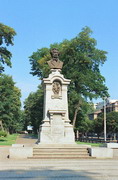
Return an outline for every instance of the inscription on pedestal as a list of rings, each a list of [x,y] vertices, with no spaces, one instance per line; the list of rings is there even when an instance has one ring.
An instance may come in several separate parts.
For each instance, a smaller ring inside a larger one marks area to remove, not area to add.
[[[56,142],[61,140],[64,136],[64,124],[62,119],[62,115],[60,114],[54,114],[53,116],[53,120],[51,122],[51,136],[53,137],[53,141]]]

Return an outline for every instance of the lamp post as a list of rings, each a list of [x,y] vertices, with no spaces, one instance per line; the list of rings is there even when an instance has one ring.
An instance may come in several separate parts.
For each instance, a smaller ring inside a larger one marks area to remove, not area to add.
[[[106,143],[106,98],[104,96],[104,140]]]

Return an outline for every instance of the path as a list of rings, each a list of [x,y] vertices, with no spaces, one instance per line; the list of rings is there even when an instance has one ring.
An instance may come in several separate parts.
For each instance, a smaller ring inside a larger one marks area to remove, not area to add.
[[[29,180],[118,180],[118,160],[90,160],[27,160],[12,160],[9,159],[2,162],[0,162],[0,179],[3,180],[10,180],[8,179],[17,180],[24,180],[22,179]]]
[[[15,144],[24,144],[24,146],[32,146],[37,142],[37,138],[33,137],[34,136],[27,134],[29,135],[21,134],[23,135],[19,135],[19,137],[17,139]],[[9,148],[12,146],[0,146],[0,161],[8,158],[9,154]]]
[[[16,144],[20,144],[29,145],[33,145],[37,142],[37,138],[29,134],[23,134],[19,136],[16,141]]]

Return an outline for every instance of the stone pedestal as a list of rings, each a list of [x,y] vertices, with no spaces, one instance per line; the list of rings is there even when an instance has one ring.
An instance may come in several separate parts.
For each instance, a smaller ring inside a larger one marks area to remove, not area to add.
[[[70,144],[75,143],[73,128],[70,122],[68,115],[68,106],[67,91],[67,87],[70,83],[70,80],[64,78],[59,69],[54,69],[50,70],[52,71],[48,78],[44,78],[43,80],[44,88],[44,103],[43,122],[41,126],[40,125],[39,134],[39,143],[48,144],[53,144],[57,143],[64,144]]]

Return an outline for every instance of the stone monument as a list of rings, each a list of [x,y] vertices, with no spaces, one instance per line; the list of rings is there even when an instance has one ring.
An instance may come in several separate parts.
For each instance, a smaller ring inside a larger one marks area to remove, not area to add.
[[[61,71],[63,64],[63,62],[59,60],[59,54],[58,50],[55,48],[50,51],[52,59],[51,60],[47,62],[50,68],[51,72],[48,78],[44,78],[43,80],[44,88],[44,101],[43,120],[42,124],[39,129],[39,143],[44,144],[71,144],[75,143],[73,128],[70,122],[68,114],[68,103],[67,92],[67,88],[70,83],[70,79],[65,79],[63,75],[62,76]]]

